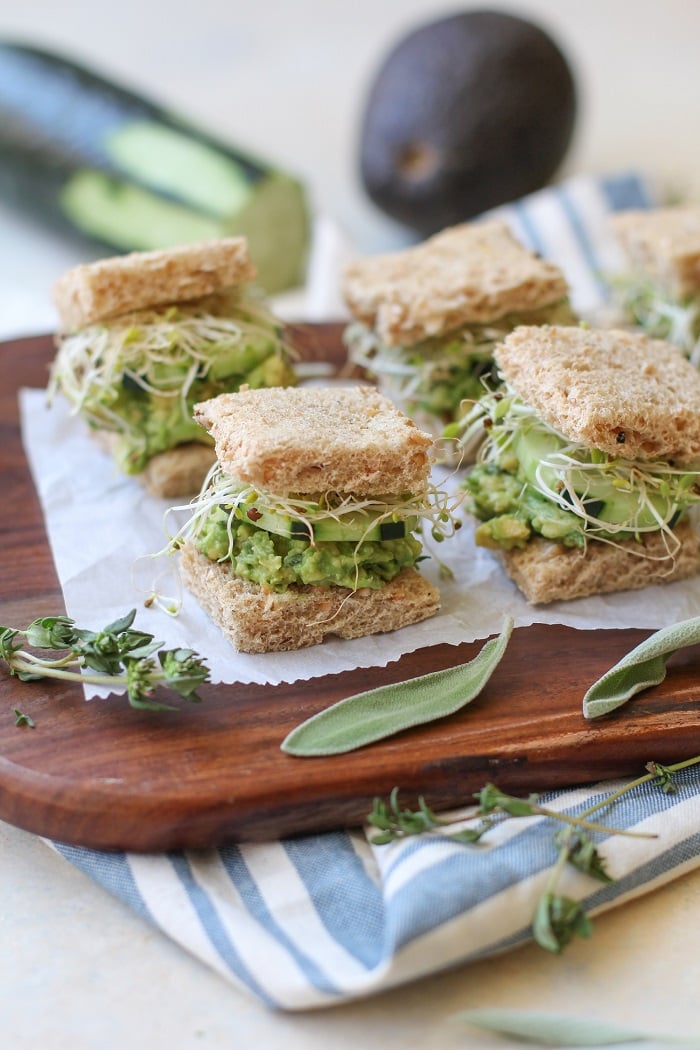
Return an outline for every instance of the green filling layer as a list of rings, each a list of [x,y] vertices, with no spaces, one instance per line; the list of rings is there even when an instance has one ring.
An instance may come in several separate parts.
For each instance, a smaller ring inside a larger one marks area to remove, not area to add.
[[[666,340],[677,346],[697,365],[700,361],[700,296],[688,294],[677,298],[668,290],[650,280],[633,274],[627,277],[616,277],[611,281],[615,300],[627,319],[644,330],[649,336]]]
[[[569,547],[584,547],[587,538],[613,541],[639,539],[641,534],[674,527],[684,512],[698,501],[698,472],[690,467],[685,473],[666,464],[642,464],[611,457],[600,451],[573,446],[541,422],[525,420],[519,398],[484,398],[480,405],[491,407],[489,434],[479,463],[468,474],[464,484],[468,494],[465,506],[483,523],[476,529],[476,542],[484,547],[508,549],[525,546],[532,535],[539,535]]]
[[[194,380],[185,398],[153,394],[144,390],[134,381],[126,380],[96,401],[87,400],[86,407],[93,418],[100,415],[102,409],[106,408],[125,425],[120,431],[115,454],[116,465],[127,474],[140,474],[154,455],[184,443],[191,442],[214,445],[208,434],[192,417],[195,404],[223,393],[237,390],[245,382],[251,388],[292,385],[295,377],[288,365],[270,348],[268,356],[249,371],[234,372],[217,379]]]
[[[475,538],[478,545],[494,549],[510,549],[524,547],[533,534],[557,541],[568,547],[582,547],[584,543],[584,532],[581,519],[574,514],[562,509],[513,474],[492,463],[476,465],[466,478],[465,485],[469,494],[468,505],[472,514],[483,523],[476,528]]]
[[[194,405],[225,392],[237,391],[245,383],[251,388],[294,385],[296,377],[280,338],[277,321],[254,299],[237,292],[212,296],[186,305],[134,312],[111,322],[90,326],[63,338],[52,368],[50,395],[59,389],[93,428],[116,433],[115,460],[121,470],[132,475],[142,471],[153,456],[189,441],[212,445],[210,437],[192,418]]]
[[[197,549],[212,561],[229,561],[235,575],[280,593],[293,585],[339,586],[351,589],[378,588],[395,577],[404,568],[413,566],[421,556],[422,544],[411,536],[402,539],[356,543],[348,541],[310,543],[306,540],[289,538],[268,532],[252,524],[239,521],[225,508],[215,508],[207,516],[197,537]]]
[[[484,394],[484,381],[493,382],[492,359],[494,346],[518,325],[547,324],[570,325],[579,323],[567,299],[536,310],[506,315],[487,324],[467,326],[463,329],[438,338],[429,339],[410,346],[387,347],[378,343],[363,325],[350,325],[346,335],[350,357],[377,377],[385,390],[399,402],[408,414],[424,412],[448,423],[460,417],[462,401],[476,401]]]

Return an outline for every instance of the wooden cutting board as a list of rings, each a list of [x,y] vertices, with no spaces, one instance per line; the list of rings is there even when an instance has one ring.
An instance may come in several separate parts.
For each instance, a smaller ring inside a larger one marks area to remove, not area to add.
[[[670,660],[667,680],[606,719],[588,723],[581,716],[581,699],[587,687],[649,632],[630,630],[581,632],[558,626],[534,626],[515,630],[505,657],[481,696],[461,713],[345,756],[302,760],[283,754],[279,745],[290,729],[329,704],[371,686],[404,679],[469,660],[483,643],[430,646],[385,667],[358,670],[286,686],[208,685],[201,690],[203,701],[168,714],[132,711],[122,696],[85,703],[81,688],[57,683],[20,683],[0,668],[0,819],[60,841],[105,849],[159,850],[208,846],[351,826],[363,822],[376,796],[386,797],[398,786],[402,804],[413,805],[421,794],[436,811],[464,804],[489,780],[516,794],[643,772],[646,760],[670,762],[700,754],[700,647],[689,648]],[[45,533],[42,516],[23,452],[18,424],[17,390],[22,386],[44,387],[53,343],[44,336],[0,344],[0,477],[3,499],[0,515],[0,623],[24,628],[36,616],[65,612]],[[295,326],[292,337],[306,358],[342,362],[339,325]],[[14,707],[31,716],[36,728],[15,725]]]

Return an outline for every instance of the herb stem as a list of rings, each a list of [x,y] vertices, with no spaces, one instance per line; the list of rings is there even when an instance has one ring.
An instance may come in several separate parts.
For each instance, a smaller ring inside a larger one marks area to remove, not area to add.
[[[85,674],[79,671],[72,671],[63,669],[59,665],[42,661],[26,660],[14,658],[11,665],[13,670],[31,674],[41,673],[42,677],[52,678],[69,681],[95,683],[108,686],[112,685],[121,686],[124,682],[123,676],[117,675],[110,676],[102,674],[97,675]],[[153,679],[163,680],[165,676],[154,674]]]
[[[72,666],[79,667],[81,663],[70,654],[58,659],[52,660],[43,659],[24,650],[16,650],[13,662],[14,667],[24,663],[22,670],[29,670],[34,669],[43,671]]]
[[[607,807],[629,792],[644,784],[657,779],[657,773],[650,772],[630,782],[604,798],[585,810],[582,814],[582,819],[587,818],[591,814]],[[694,765],[700,764],[700,755],[677,763],[666,766],[670,772],[676,772]]]
[[[600,807],[600,803],[586,810],[579,818],[553,810],[533,805],[533,812],[562,822],[575,827],[580,827],[592,831],[638,838],[654,838],[659,837],[651,833],[635,832],[624,829],[619,829],[589,821],[585,819],[588,814]],[[650,775],[642,779],[652,779]],[[604,802],[612,801],[612,797]]]
[[[557,860],[551,869],[545,892],[548,894],[553,894],[556,888],[556,884],[566,865],[569,858],[569,853],[571,841],[573,834],[573,827],[569,827],[562,833]]]

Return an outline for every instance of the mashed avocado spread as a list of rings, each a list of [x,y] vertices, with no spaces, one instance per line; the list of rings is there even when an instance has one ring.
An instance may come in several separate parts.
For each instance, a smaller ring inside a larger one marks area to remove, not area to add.
[[[525,545],[534,533],[572,547],[585,545],[581,519],[574,514],[562,509],[539,493],[515,474],[505,470],[493,463],[475,465],[468,475],[465,484],[469,494],[467,506],[482,523],[477,528],[475,534],[477,545],[489,548],[508,550]]]
[[[321,541],[313,543],[306,539],[292,538],[272,533],[249,522],[240,521],[226,509],[215,506],[205,517],[197,536],[197,549],[212,561],[229,560],[233,574],[280,593],[292,585],[340,586],[350,588],[378,588],[393,578],[405,567],[413,566],[421,556],[422,544],[413,537],[380,541]]]

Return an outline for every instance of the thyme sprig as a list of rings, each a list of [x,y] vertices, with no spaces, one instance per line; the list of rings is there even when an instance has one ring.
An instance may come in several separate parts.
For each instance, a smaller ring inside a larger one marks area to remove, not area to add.
[[[46,616],[33,621],[26,629],[0,627],[0,658],[7,666],[11,674],[23,681],[34,681],[46,678],[97,684],[101,686],[126,691],[131,707],[144,710],[174,710],[173,706],[152,700],[156,688],[163,687],[192,702],[201,700],[196,691],[209,677],[209,670],[201,657],[193,650],[184,648],[162,649],[163,642],[154,640],[154,636],[132,628],[136,613],[135,609],[98,631],[75,627],[74,621],[66,616]],[[50,650],[55,654],[49,657],[37,655],[32,649]]]
[[[418,810],[414,811],[408,808],[400,808],[398,801],[399,789],[395,787],[392,791],[388,803],[379,798],[374,798],[373,809],[366,820],[381,832],[372,838],[372,843],[376,845],[384,844],[414,835],[436,831],[451,824],[452,820],[440,818],[426,803],[422,795],[418,801]],[[489,819],[483,821],[478,827],[463,829],[446,836],[452,840],[469,843],[477,842],[492,825],[493,821]]]
[[[588,937],[592,932],[592,924],[582,904],[559,891],[559,882],[568,865],[603,883],[614,882],[593,838],[595,834],[617,835],[653,839],[655,835],[607,826],[589,818],[610,806],[645,783],[652,783],[666,794],[675,791],[674,773],[700,763],[699,756],[669,765],[651,761],[646,764],[646,773],[605,796],[576,816],[542,806],[536,793],[522,799],[504,792],[491,782],[472,796],[479,801],[474,815],[479,824],[452,832],[446,830],[455,820],[436,815],[421,796],[416,810],[400,806],[398,799],[399,788],[393,788],[388,803],[376,797],[366,821],[380,832],[371,838],[372,845],[383,845],[414,835],[434,834],[460,844],[475,845],[492,828],[504,819],[539,816],[557,822],[558,826],[553,836],[557,857],[534,911],[532,922],[533,938],[543,949],[559,954],[575,936]]]

